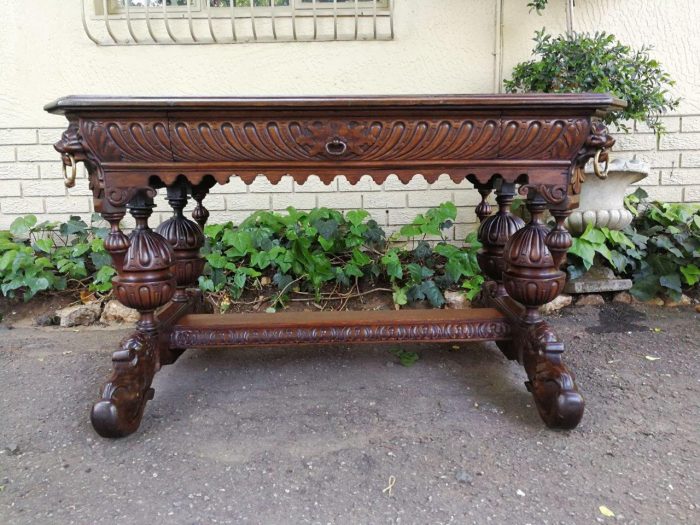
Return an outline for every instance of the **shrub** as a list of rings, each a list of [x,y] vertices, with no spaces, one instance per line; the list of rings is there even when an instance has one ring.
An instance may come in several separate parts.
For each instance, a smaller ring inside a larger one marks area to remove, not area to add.
[[[675,84],[657,61],[650,57],[651,48],[646,46],[636,50],[617,41],[614,35],[603,32],[590,33],[574,33],[552,37],[543,30],[536,33],[533,54],[540,55],[537,59],[517,64],[513,71],[512,79],[504,82],[505,90],[512,92],[578,93],[583,92],[609,93],[628,102],[624,110],[610,113],[604,117],[605,122],[626,130],[624,119],[643,121],[659,136],[665,129],[659,118],[663,113],[677,108],[679,100],[670,96],[668,88]]]

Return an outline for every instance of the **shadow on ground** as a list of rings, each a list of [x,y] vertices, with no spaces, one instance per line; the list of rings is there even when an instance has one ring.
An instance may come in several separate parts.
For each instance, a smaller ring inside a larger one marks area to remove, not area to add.
[[[0,523],[236,523],[590,523],[602,520],[599,505],[612,509],[621,523],[698,523],[697,492],[699,481],[698,315],[689,311],[625,306],[571,309],[552,322],[568,346],[567,356],[588,405],[582,424],[572,432],[554,432],[543,427],[523,383],[525,375],[517,364],[506,361],[493,344],[411,346],[421,359],[411,368],[402,367],[386,347],[370,346],[187,352],[174,366],[164,368],[155,379],[156,398],[149,404],[140,433],[116,442],[99,438],[89,426],[88,411],[109,371],[109,355],[126,331],[37,329],[0,329]]]

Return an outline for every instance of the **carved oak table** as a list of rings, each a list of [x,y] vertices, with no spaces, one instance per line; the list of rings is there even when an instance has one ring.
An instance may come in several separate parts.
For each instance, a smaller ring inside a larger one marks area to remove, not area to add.
[[[69,185],[74,181],[76,163],[85,162],[96,209],[112,225],[105,243],[118,273],[114,280],[115,295],[124,305],[137,309],[141,316],[136,329],[113,355],[113,372],[91,414],[94,429],[104,437],[126,436],[138,429],[146,402],[153,397],[152,378],[162,365],[173,363],[186,348],[413,341],[494,341],[509,359],[517,359],[524,367],[539,414],[549,427],[574,428],[582,417],[584,405],[571,373],[560,360],[564,346],[538,312],[538,307],[554,299],[564,286],[565,274],[559,270],[572,241],[563,224],[578,200],[587,160],[605,161],[613,141],[599,119],[608,111],[621,108],[625,104],[605,94],[317,98],[138,98],[66,97],[47,105],[47,112],[64,114],[70,124],[54,147],[61,154]],[[418,172],[431,182],[445,172],[456,182],[469,179],[483,196],[475,211],[481,222],[479,264],[488,279],[480,298],[481,308],[469,310],[407,310],[395,312],[320,312],[311,316],[296,313],[220,315],[205,314],[201,295],[194,288],[205,264],[199,252],[204,242],[202,230],[209,214],[202,202],[210,189],[236,175],[249,185],[260,173],[276,184],[287,173],[301,184],[313,173],[327,184],[340,174],[354,184],[366,173],[380,184],[393,172],[406,184]],[[165,187],[174,216],[153,230],[148,225],[156,190]],[[527,224],[508,210],[517,192],[525,197],[531,218]],[[128,236],[119,225],[128,209],[137,224]],[[196,201],[192,222],[182,214],[189,197]],[[493,213],[487,199],[494,189],[499,210]],[[551,230],[542,220],[548,209],[556,224]]]

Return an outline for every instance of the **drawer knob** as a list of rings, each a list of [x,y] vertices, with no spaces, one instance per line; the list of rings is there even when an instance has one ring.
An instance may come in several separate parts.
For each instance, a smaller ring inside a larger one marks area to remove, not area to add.
[[[347,144],[343,140],[336,138],[326,143],[325,148],[328,154],[335,156],[339,156],[345,153],[347,149]]]

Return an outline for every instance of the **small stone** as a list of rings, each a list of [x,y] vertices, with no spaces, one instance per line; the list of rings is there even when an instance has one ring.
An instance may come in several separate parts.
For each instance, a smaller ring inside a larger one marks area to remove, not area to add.
[[[695,311],[698,313],[700,313],[700,304],[699,304],[695,306]]]
[[[105,306],[100,321],[106,324],[123,323],[128,323],[132,324],[137,322],[139,320],[140,316],[137,310],[129,308],[123,305],[117,300],[110,300]]]
[[[517,489],[516,492],[517,495],[521,497],[524,497],[526,495],[525,492],[520,489]]]
[[[469,300],[467,300],[466,296],[463,292],[455,291],[448,291],[450,290],[444,292],[444,296],[447,308],[452,309],[464,309],[468,308],[471,304]]]
[[[54,326],[59,325],[60,321],[60,317],[56,314],[57,313],[53,311],[37,316],[35,319],[35,324],[38,326]]]
[[[664,300],[658,297],[653,298],[643,303],[652,306],[664,306]]]
[[[388,361],[385,363],[387,367],[393,367],[395,365],[394,362],[390,361]]]
[[[634,300],[633,296],[630,293],[622,291],[614,295],[612,301],[616,303],[629,304],[633,304]]]
[[[604,298],[598,294],[588,294],[580,296],[576,303],[577,306],[596,306],[604,304],[605,302]]]
[[[461,471],[456,474],[456,480],[460,483],[471,483],[473,480],[472,476],[471,476],[465,471]]]
[[[573,299],[571,295],[562,294],[557,297],[552,301],[544,305],[539,308],[540,313],[545,315],[550,314],[559,310],[572,304]]]
[[[665,299],[664,305],[667,307],[671,307],[688,306],[692,304],[692,300],[683,293],[679,301],[675,301],[669,298]]]
[[[85,326],[94,324],[100,318],[100,304],[96,302],[67,307],[59,310],[55,313],[60,317],[60,327],[69,327],[83,325]]]
[[[260,278],[260,283],[262,286],[266,286],[270,284],[271,283],[271,279],[267,276],[264,276]]]
[[[12,443],[5,447],[7,448],[6,449],[10,455],[17,455],[20,453],[20,449],[19,445],[15,443]]]

